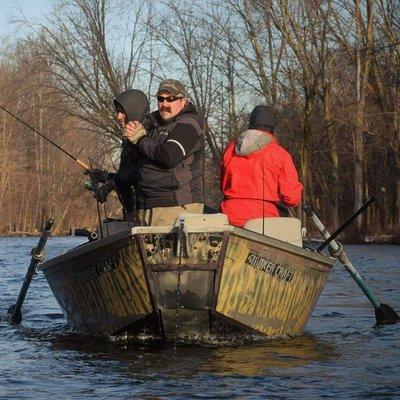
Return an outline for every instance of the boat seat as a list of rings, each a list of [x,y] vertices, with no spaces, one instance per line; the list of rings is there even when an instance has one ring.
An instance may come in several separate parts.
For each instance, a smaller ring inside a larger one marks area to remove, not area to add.
[[[197,232],[201,231],[208,232],[223,231],[229,229],[229,223],[228,219],[226,215],[221,213],[211,214],[201,214],[181,213],[175,222],[175,226],[179,226],[179,221],[183,219],[186,230],[192,232]]]
[[[297,246],[302,247],[301,222],[298,218],[281,217],[274,217],[270,218],[264,218],[253,219],[246,222],[244,229],[263,234],[263,219],[264,221],[264,235],[286,242],[290,243]]]

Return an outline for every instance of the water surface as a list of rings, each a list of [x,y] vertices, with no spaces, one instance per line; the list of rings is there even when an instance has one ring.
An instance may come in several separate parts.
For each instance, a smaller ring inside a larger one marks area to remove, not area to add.
[[[393,399],[400,398],[400,324],[376,328],[373,308],[355,283],[343,268],[336,264],[302,337],[271,341],[261,344],[236,347],[211,348],[196,346],[180,346],[175,357],[171,346],[151,348],[79,336],[71,333],[42,273],[34,278],[23,307],[23,323],[16,327],[0,321],[0,399],[188,399],[273,399],[326,398]],[[400,311],[400,245],[354,245],[346,247],[350,257],[379,300]],[[9,305],[15,302],[30,260],[30,251],[37,243],[37,238],[0,238],[0,316],[5,313]],[[46,259],[84,242],[80,237],[49,238]]]

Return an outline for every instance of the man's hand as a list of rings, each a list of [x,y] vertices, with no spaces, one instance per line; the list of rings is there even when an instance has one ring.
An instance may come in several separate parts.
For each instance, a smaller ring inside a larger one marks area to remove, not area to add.
[[[109,175],[108,171],[98,169],[95,169],[91,170],[87,170],[85,171],[85,175],[89,175],[94,184],[99,183],[99,182],[104,183],[110,179],[110,175]]]
[[[136,121],[130,121],[126,126],[124,131],[123,138],[124,138],[130,141],[131,143],[136,144],[139,139],[147,134],[146,131],[140,122]]]
[[[97,189],[97,192],[95,192],[94,197],[101,203],[103,203],[107,201],[107,197],[110,192],[114,189],[114,182],[113,180],[109,180]]]

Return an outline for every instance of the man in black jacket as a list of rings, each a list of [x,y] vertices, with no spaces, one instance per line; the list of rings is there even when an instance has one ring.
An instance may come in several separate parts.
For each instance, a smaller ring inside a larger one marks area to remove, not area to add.
[[[107,196],[112,190],[116,190],[118,196],[123,208],[124,219],[131,221],[136,221],[136,213],[139,202],[137,195],[137,167],[139,156],[137,148],[126,138],[126,127],[128,123],[133,123],[139,125],[139,130],[143,130],[142,124],[147,125],[150,111],[148,97],[141,91],[136,89],[132,89],[123,92],[115,98],[114,102],[115,110],[115,118],[118,125],[123,133],[122,149],[119,167],[116,173],[111,173],[96,169],[91,172],[92,181],[104,183],[98,189],[96,193],[98,200],[103,203],[107,200]]]
[[[184,86],[178,81],[169,79],[161,82],[157,94],[158,110],[152,113],[147,121],[142,122],[146,129],[137,121],[131,121],[126,124],[124,136],[134,145],[139,155],[137,162],[137,184],[139,192],[139,220],[144,225],[170,225],[174,223],[179,214],[184,212],[195,213],[202,213],[204,206],[203,181],[203,173],[202,168],[204,147],[203,134],[203,122],[195,108],[189,101]]]

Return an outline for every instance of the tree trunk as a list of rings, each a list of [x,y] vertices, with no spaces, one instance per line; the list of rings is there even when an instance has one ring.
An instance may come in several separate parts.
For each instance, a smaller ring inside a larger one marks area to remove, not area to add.
[[[358,210],[364,202],[364,138],[363,138],[366,122],[364,116],[364,111],[366,102],[367,90],[367,86],[371,61],[371,47],[373,43],[373,14],[374,0],[367,0],[367,13],[366,46],[364,50],[365,55],[362,58],[361,49],[361,15],[360,4],[361,0],[355,0],[355,7],[356,29],[357,80],[356,119],[356,127],[354,137],[354,180],[355,198],[354,211]],[[355,222],[360,233],[364,225],[364,217],[362,213]]]

